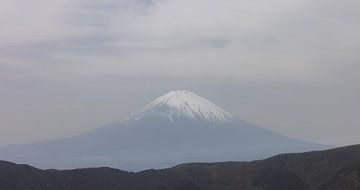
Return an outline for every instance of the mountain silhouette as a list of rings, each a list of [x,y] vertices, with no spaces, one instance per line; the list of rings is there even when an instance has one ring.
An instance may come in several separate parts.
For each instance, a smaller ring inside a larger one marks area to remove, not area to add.
[[[41,168],[51,168],[64,169],[105,166],[133,171],[137,171],[152,168],[163,168],[186,162],[215,162],[233,160],[251,160],[265,158],[276,154],[288,152],[300,152],[328,148],[326,146],[286,137],[262,128],[253,125],[241,119],[234,117],[226,111],[208,100],[188,91],[172,91],[158,98],[123,120],[96,129],[83,134],[71,137],[21,145],[13,145],[0,148],[0,159],[29,164]]]
[[[126,172],[121,170],[109,168],[94,168],[70,170],[61,171],[57,170],[40,170],[27,165],[21,165],[0,161],[0,190],[79,190],[83,189],[90,190],[97,190],[101,189],[112,190],[224,190],[341,190],[360,190],[360,145],[351,146],[322,151],[279,155],[263,160],[248,162],[197,163],[182,164],[171,168],[158,170],[148,170],[140,172]]]

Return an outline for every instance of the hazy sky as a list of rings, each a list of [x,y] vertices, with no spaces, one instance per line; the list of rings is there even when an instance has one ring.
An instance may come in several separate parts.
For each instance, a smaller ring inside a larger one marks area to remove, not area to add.
[[[321,143],[340,145],[360,143],[360,60],[359,56],[360,44],[360,1],[352,0],[167,0],[0,0],[0,131],[0,145],[27,142],[73,135],[118,120],[171,89],[187,89],[209,99],[235,115],[263,127],[289,136]]]

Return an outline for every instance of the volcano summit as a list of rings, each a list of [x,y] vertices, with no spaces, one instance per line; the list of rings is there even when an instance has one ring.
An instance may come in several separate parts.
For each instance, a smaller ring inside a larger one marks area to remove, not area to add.
[[[223,122],[230,121],[232,117],[231,114],[222,109],[211,102],[193,93],[188,91],[170,91],[170,92],[160,97],[129,117],[127,121],[136,121],[152,115],[162,116],[172,121],[180,119],[184,119],[201,121],[206,122]]]
[[[22,145],[13,145],[0,148],[0,159],[21,163],[25,163],[42,168],[53,168],[62,169],[104,166],[114,167],[134,171],[152,168],[163,168],[186,162],[209,162],[235,160],[233,161],[259,159],[282,153],[324,149],[328,146],[320,145],[286,137],[253,125],[243,120],[234,117],[229,113],[213,103],[189,91],[171,91],[158,98],[123,120],[112,124],[101,127],[83,134],[71,137]]]

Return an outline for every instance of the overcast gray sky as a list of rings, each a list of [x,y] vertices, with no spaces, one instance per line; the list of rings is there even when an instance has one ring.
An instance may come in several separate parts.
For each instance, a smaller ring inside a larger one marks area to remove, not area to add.
[[[24,143],[72,135],[118,120],[171,89],[188,89],[216,103],[235,115],[265,128],[293,137],[321,143],[340,145],[360,143],[360,65],[359,61],[360,39],[360,1],[352,0],[199,0],[0,0],[0,127],[0,145]]]

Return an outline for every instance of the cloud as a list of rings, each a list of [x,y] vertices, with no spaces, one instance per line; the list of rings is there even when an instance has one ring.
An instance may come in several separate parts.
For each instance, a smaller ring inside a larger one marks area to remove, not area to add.
[[[26,43],[53,40],[59,40],[64,38],[82,35],[88,31],[82,27],[72,26],[65,22],[66,16],[72,11],[68,1],[61,1],[57,0],[53,1],[35,0],[22,1],[20,0],[5,0],[1,2],[0,15],[0,22],[3,26],[0,32],[0,46],[10,45],[14,45]]]
[[[354,64],[360,42],[357,36],[360,26],[357,20],[360,14],[353,7],[359,3],[353,0],[342,2],[322,0],[318,1],[282,0],[267,1],[263,0],[230,0],[226,1],[204,0],[138,0],[134,1],[126,0],[117,1],[111,0],[102,0],[46,1],[42,0],[16,1],[4,0],[0,10],[1,22],[6,24],[5,29],[0,31],[0,47],[3,58],[2,62],[33,65],[44,70],[37,75],[45,75],[55,68],[59,70],[58,75],[71,73],[75,75],[93,75],[124,74],[128,73],[191,76],[201,75],[212,76],[229,76],[237,78],[250,78],[268,80],[314,80],[337,74],[330,71],[332,67],[338,67],[340,62],[345,66]]]

